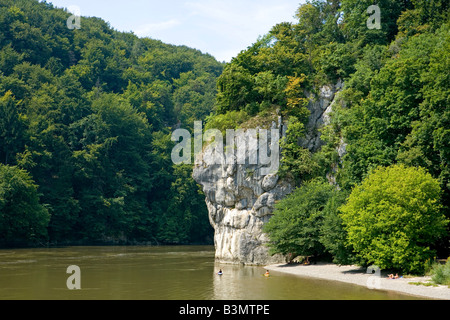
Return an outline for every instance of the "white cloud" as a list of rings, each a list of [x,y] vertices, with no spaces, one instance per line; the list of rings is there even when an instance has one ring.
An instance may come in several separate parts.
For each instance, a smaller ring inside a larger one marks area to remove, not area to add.
[[[151,23],[142,25],[136,28],[135,33],[137,35],[141,37],[152,36],[154,35],[154,33],[174,28],[180,25],[181,21],[177,19],[170,19],[170,20],[157,23]]]
[[[259,36],[266,34],[275,24],[286,21],[293,22],[295,11],[299,7],[299,2],[293,1],[277,1],[277,2],[265,0],[255,1],[239,1],[233,0],[227,1],[209,0],[186,1],[185,6],[190,15],[196,18],[194,22],[202,35],[208,36],[209,41],[206,45],[211,48],[210,53],[214,55],[218,60],[230,61],[230,59],[255,42]]]

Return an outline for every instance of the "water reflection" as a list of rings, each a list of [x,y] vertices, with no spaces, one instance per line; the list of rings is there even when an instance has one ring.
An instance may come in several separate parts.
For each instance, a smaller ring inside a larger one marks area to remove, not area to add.
[[[223,275],[215,275],[213,283],[214,285],[213,295],[212,299],[217,300],[240,300],[247,299],[256,300],[267,299],[271,294],[267,291],[271,288],[268,285],[269,278],[264,277],[264,269],[257,267],[244,267],[237,265],[230,265],[216,264],[215,271],[217,273],[219,269],[222,269]]]
[[[0,299],[67,299],[146,300],[278,300],[323,299],[405,299],[410,297],[351,285],[304,278],[272,272],[270,277],[263,276],[265,269],[261,267],[244,267],[236,265],[214,263],[214,248],[202,246],[178,247],[79,247],[40,249],[0,250]],[[81,270],[81,290],[67,290],[66,281],[69,276],[65,271],[69,265],[78,265]],[[220,268],[224,271],[222,276],[216,275]]]

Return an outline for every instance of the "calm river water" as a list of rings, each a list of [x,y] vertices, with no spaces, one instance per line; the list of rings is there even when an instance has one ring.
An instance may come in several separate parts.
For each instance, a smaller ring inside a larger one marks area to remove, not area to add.
[[[128,247],[105,247],[76,247],[37,249],[10,249],[0,250],[0,300],[24,299],[28,300],[39,299],[60,299],[144,300],[272,300],[359,299],[413,299],[412,297],[394,293],[379,291],[352,285],[312,279],[272,272],[269,278],[262,275],[265,271],[262,267],[248,267],[220,264],[214,261],[214,248],[209,246],[187,246],[165,247],[132,246]],[[80,290],[69,290],[66,283],[71,274],[67,274],[67,268],[73,264],[80,268]],[[216,274],[220,268],[225,272],[221,277]]]

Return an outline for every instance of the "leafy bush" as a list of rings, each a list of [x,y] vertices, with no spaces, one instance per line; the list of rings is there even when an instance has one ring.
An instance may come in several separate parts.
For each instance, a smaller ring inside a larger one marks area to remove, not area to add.
[[[348,232],[348,243],[352,245],[357,254],[368,263],[376,265],[383,269],[396,269],[410,273],[423,273],[426,260],[432,258],[435,254],[430,247],[438,238],[445,235],[446,231],[445,227],[448,223],[441,211],[442,207],[440,201],[441,192],[439,182],[422,168],[408,167],[401,165],[394,165],[389,167],[380,167],[372,173],[358,186],[351,193],[346,204],[340,208],[345,230]]]
[[[269,234],[270,240],[271,253],[291,254],[293,256],[303,255],[304,256],[319,256],[325,254],[325,246],[320,242],[321,232],[321,228],[324,218],[324,209],[328,201],[336,191],[335,187],[320,179],[316,179],[309,182],[305,183],[291,194],[276,204],[274,215],[264,227],[264,231]]]
[[[217,129],[221,131],[225,135],[227,129],[238,129],[239,125],[243,123],[249,119],[249,117],[245,111],[241,110],[239,111],[229,111],[224,114],[220,114],[214,115],[207,117],[206,121],[205,130],[213,129]]]
[[[448,259],[446,263],[447,264],[437,264],[433,265],[431,272],[432,276],[432,281],[437,284],[447,285],[450,286],[450,259]]]
[[[320,241],[325,248],[327,253],[331,254],[334,263],[340,264],[342,265],[355,264],[359,261],[352,251],[352,247],[346,244],[346,239],[347,235],[343,227],[343,223],[342,218],[338,215],[339,207],[344,204],[348,195],[348,192],[341,190],[334,190],[327,202],[323,210],[323,222],[320,228]]]

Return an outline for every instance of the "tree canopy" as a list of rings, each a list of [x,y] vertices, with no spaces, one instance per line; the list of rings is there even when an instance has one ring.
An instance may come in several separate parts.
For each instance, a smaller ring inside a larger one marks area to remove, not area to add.
[[[189,169],[175,167],[170,160],[172,127],[181,126],[191,129],[194,120],[204,119],[211,112],[215,102],[217,77],[222,73],[223,65],[209,55],[188,47],[168,45],[149,38],[139,38],[131,33],[118,32],[101,19],[81,17],[81,28],[69,29],[65,23],[71,14],[48,3],[31,0],[3,0],[0,4],[0,164],[17,169],[16,175],[29,177],[26,183],[34,185],[16,192],[35,194],[29,201],[35,202],[27,211],[37,211],[17,218],[22,224],[29,217],[29,224],[35,224],[35,215],[49,218],[40,218],[39,230],[34,237],[20,233],[18,228],[3,230],[9,239],[28,239],[31,244],[38,244],[36,239],[42,234],[42,243],[143,243],[210,243],[212,237],[205,204],[199,188],[189,173]],[[1,207],[2,217],[9,217],[21,207],[21,203],[12,201],[10,212]],[[0,180],[2,186],[10,180]]]
[[[10,245],[15,245],[23,243],[28,243],[28,241],[46,241],[48,234],[46,228],[50,218],[47,208],[40,203],[39,195],[36,186],[27,172],[18,168],[5,165],[0,165],[0,241]]]
[[[348,233],[347,240],[357,253],[368,264],[374,264],[383,269],[395,269],[410,273],[420,273],[424,271],[426,261],[433,259],[436,240],[445,235],[446,227],[448,223],[441,211],[441,191],[438,181],[422,168],[406,167],[402,165],[396,165],[385,168],[381,167],[372,173],[358,186],[351,193],[346,204],[340,208],[344,227]]]

